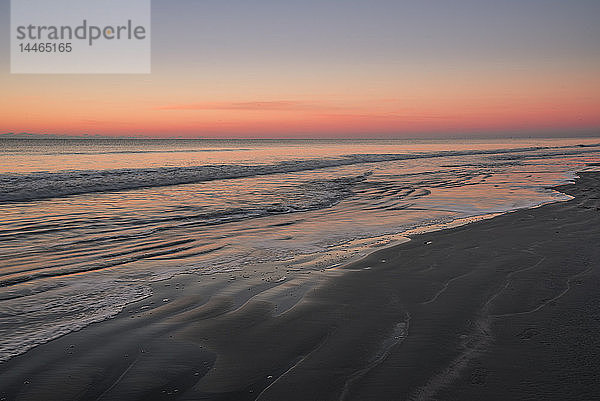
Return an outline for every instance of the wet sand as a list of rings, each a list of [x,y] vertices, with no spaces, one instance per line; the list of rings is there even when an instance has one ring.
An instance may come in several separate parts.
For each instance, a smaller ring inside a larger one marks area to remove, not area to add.
[[[0,365],[0,398],[8,400],[355,400],[515,400],[519,399],[592,400],[600,393],[600,173],[583,173],[577,183],[556,188],[575,197],[570,201],[512,213],[456,228],[413,236],[410,242],[381,250],[342,268],[309,274],[245,276],[241,272],[215,276],[183,275],[153,285],[154,297],[129,306],[115,318],[95,324],[35,348]]]

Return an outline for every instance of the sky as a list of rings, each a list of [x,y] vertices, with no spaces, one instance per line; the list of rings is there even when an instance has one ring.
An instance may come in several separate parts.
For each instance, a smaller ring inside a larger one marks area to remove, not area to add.
[[[0,1],[0,132],[20,132],[80,135],[237,138],[258,137],[333,137],[338,138],[502,136],[565,136],[600,135],[600,0],[304,0],[300,1],[264,0],[152,0],[152,73],[136,75],[30,75],[10,74],[9,46],[10,0]]]

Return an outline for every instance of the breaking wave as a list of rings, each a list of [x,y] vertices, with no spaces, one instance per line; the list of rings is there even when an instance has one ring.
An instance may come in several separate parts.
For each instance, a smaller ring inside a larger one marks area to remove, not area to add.
[[[101,192],[109,192],[195,183],[218,180],[307,171],[358,164],[457,156],[480,155],[492,155],[503,160],[521,160],[529,154],[538,157],[534,152],[552,150],[548,155],[554,156],[566,153],[556,150],[570,147],[527,147],[525,148],[486,150],[446,151],[426,153],[406,154],[357,154],[331,158],[283,161],[275,164],[237,165],[233,164],[223,165],[210,165],[183,167],[171,167],[105,170],[83,170],[56,172],[39,172],[23,174],[0,174],[0,202],[20,202]],[[596,147],[600,145],[581,145],[577,148]],[[585,153],[582,148],[568,154]]]

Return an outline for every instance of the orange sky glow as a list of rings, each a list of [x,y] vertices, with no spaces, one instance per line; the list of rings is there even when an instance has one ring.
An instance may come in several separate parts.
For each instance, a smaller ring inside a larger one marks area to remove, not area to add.
[[[591,16],[598,5],[576,8],[564,2],[544,2],[541,8],[528,3],[507,5],[466,2],[460,14],[451,13],[439,4],[411,3],[410,7],[392,1],[361,2],[343,7],[313,2],[275,7],[266,3],[230,5],[183,0],[177,8],[157,0],[153,23],[153,52],[152,73],[144,75],[9,75],[7,60],[1,60],[0,132],[153,137],[404,137],[459,135],[577,134],[600,135],[600,51],[597,21]],[[320,19],[315,19],[314,9],[318,7]],[[200,25],[197,16],[207,16]]]

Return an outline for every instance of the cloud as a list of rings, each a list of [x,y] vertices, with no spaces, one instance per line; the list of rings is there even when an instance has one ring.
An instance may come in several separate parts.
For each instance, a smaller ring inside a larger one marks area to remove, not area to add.
[[[157,108],[159,110],[196,110],[200,111],[205,110],[229,110],[252,111],[290,111],[318,109],[326,106],[312,103],[296,101],[279,100],[277,101],[261,101],[239,102],[207,102],[184,104],[162,106]]]
[[[354,119],[377,120],[390,120],[413,121],[450,120],[454,117],[450,115],[446,115],[430,113],[397,112],[382,113],[377,112],[371,113],[333,113],[321,114],[321,117],[336,119],[343,119],[350,118]]]

